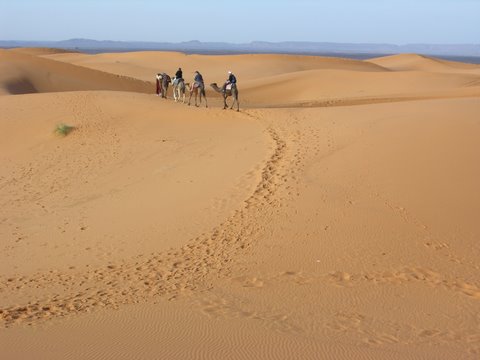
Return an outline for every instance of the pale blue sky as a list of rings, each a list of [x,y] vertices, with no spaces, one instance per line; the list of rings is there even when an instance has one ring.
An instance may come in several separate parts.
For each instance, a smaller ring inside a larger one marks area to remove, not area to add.
[[[480,0],[316,0],[239,0],[235,1],[195,0],[141,0],[137,1],[121,0],[86,0],[82,1],[68,0],[0,0],[0,40],[62,40],[72,38],[88,38],[100,40],[108,40],[176,42],[192,40],[209,41],[221,41],[237,43],[256,40],[271,41],[306,41],[392,43],[396,44],[417,43],[480,43]]]

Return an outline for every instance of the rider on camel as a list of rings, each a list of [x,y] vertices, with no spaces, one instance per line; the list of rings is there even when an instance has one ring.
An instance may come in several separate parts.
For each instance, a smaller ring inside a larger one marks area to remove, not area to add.
[[[235,75],[230,71],[228,71],[229,76],[227,80],[224,84],[222,88],[222,91],[225,92],[228,85],[232,85],[237,83],[237,81]]]
[[[204,87],[204,81],[202,75],[198,72],[200,71],[195,71],[194,83],[194,87]]]
[[[175,76],[175,78],[173,82],[173,85],[176,85],[180,79],[183,79],[183,73],[181,68],[179,68],[176,73]]]

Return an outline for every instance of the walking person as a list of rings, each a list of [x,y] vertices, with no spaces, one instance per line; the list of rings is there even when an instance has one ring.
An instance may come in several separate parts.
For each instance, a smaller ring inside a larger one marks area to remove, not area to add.
[[[156,78],[156,95],[159,96],[161,95],[161,83],[160,78],[161,80],[161,74],[159,73],[157,73]]]

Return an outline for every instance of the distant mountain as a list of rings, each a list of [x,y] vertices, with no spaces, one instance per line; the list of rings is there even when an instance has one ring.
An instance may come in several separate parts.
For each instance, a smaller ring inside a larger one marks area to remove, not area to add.
[[[155,50],[207,53],[275,53],[320,55],[325,54],[349,54],[382,55],[402,53],[415,53],[427,55],[461,56],[470,57],[480,57],[480,44],[411,44],[403,45],[358,43],[300,42],[270,42],[258,41],[242,44],[235,44],[220,42],[201,42],[196,40],[178,43],[162,42],[134,42],[112,41],[108,40],[102,41],[87,39],[71,39],[62,41],[0,41],[0,47],[6,48],[21,47],[50,47],[90,52],[113,51]]]

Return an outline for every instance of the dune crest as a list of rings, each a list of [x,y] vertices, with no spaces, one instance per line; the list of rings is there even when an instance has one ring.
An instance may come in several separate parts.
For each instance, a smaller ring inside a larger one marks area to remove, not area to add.
[[[368,60],[368,62],[375,64],[394,71],[415,71],[438,72],[449,72],[451,73],[473,71],[471,72],[480,75],[480,66],[476,64],[470,64],[459,62],[444,60],[422,55],[414,54],[401,54],[399,55],[395,55],[382,57]]]
[[[9,50],[10,51],[16,53],[39,56],[50,55],[52,55],[70,53],[78,53],[77,51],[61,49],[57,48],[14,48]]]

